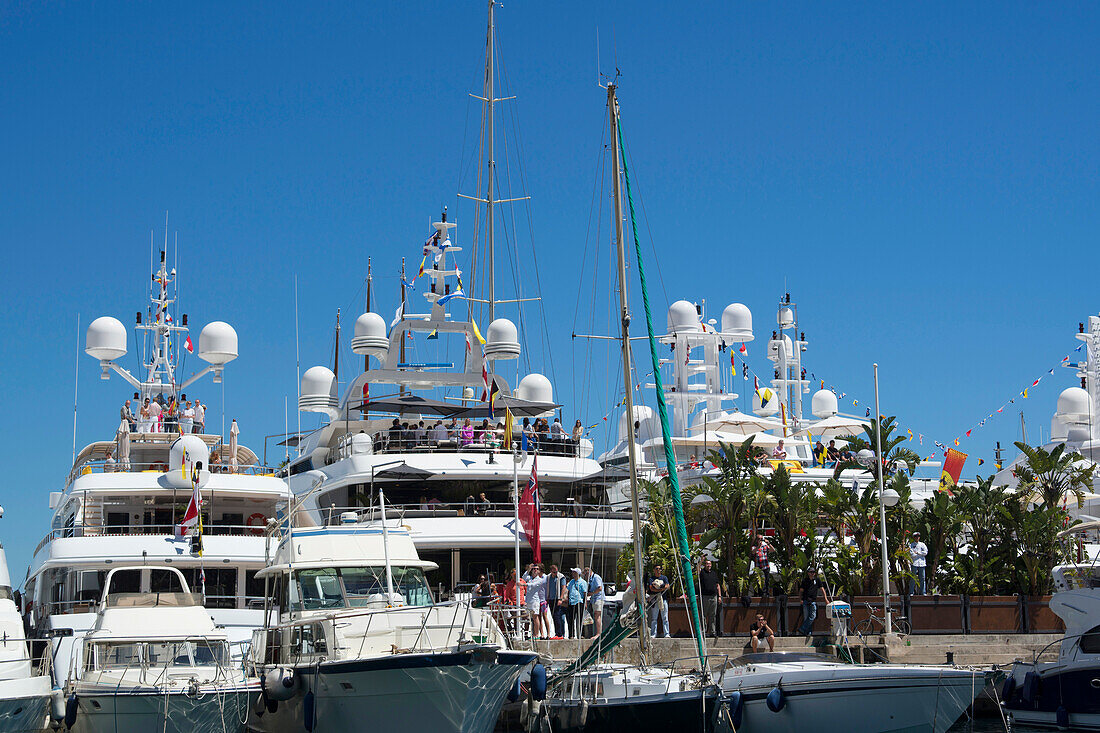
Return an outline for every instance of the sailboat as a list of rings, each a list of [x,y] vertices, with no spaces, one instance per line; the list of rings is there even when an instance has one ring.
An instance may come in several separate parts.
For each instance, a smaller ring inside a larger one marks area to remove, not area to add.
[[[711,670],[702,635],[670,425],[637,230],[632,226],[645,313],[665,459],[676,526],[677,554],[695,637],[698,669],[688,674],[676,674],[673,669],[645,666],[646,632],[644,608],[637,596],[627,600],[623,608],[633,605],[574,663],[550,679],[550,695],[540,710],[555,731],[664,731],[670,726],[669,711],[676,710],[675,724],[706,732],[751,729],[796,733],[811,728],[819,733],[849,731],[855,710],[859,711],[863,728],[882,731],[905,730],[943,733],[961,716],[987,684],[990,673],[953,667],[880,664],[852,665],[825,655],[800,653],[747,654]],[[621,186],[625,184],[633,226],[634,214],[626,157],[623,149],[615,83],[607,85],[614,171],[613,178],[620,291],[621,329],[627,415],[633,415],[629,336],[630,313],[627,293]],[[637,622],[642,652],[642,665],[595,665],[597,658],[627,636],[623,628]],[[627,440],[633,518],[636,530],[640,525],[637,484],[637,459],[633,440]],[[634,531],[635,578],[642,578],[640,532]]]

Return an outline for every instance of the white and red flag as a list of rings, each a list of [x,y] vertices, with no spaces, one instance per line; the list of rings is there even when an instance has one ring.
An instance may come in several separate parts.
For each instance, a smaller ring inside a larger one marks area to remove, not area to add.
[[[537,454],[533,460],[532,471],[528,482],[519,502],[517,516],[533,552],[535,563],[541,563],[540,518],[540,502],[538,494],[537,463]]]

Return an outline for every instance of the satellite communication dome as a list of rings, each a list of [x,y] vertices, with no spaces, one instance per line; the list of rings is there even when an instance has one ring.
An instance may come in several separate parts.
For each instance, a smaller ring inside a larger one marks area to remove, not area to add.
[[[633,408],[634,422],[639,422],[638,433],[636,437],[636,442],[644,442],[660,435],[659,419],[652,408],[644,405],[635,405]],[[618,436],[620,441],[625,441],[630,433],[627,427],[627,414],[625,410],[619,415]]]
[[[498,318],[491,322],[486,332],[485,357],[490,360],[518,358],[521,350],[516,326],[509,320],[505,318]]]
[[[672,333],[687,332],[700,332],[702,328],[696,306],[685,300],[679,300],[669,306],[667,315],[668,331]]]
[[[550,380],[542,374],[532,373],[522,378],[516,387],[514,393],[517,398],[533,402],[553,403],[553,390]]]
[[[747,342],[753,340],[752,323],[752,317],[750,309],[745,305],[738,303],[732,303],[724,309],[721,321],[723,334],[737,341]]]
[[[863,449],[857,452],[856,458],[857,462],[867,467],[873,466],[876,460],[874,452],[868,449]]]
[[[779,411],[779,394],[769,385],[761,384],[759,390],[754,390],[752,397],[752,412],[758,416],[768,416],[777,414]]]
[[[381,359],[388,352],[389,340],[387,334],[387,328],[384,320],[379,314],[368,312],[359,316],[354,325],[354,335],[351,343],[353,352],[358,355],[371,356]]]
[[[338,403],[336,378],[333,372],[324,366],[314,366],[307,370],[302,376],[300,388],[299,410],[309,412],[326,412],[331,409],[335,409]]]
[[[1091,414],[1091,400],[1088,392],[1080,387],[1071,387],[1062,391],[1057,400],[1056,415],[1060,421],[1069,426],[1089,423]]]
[[[205,442],[197,435],[185,434],[173,442],[170,448],[166,478],[171,485],[178,488],[190,488],[192,484],[192,476],[197,464],[201,463],[203,471],[208,477],[209,455],[209,449]],[[206,482],[200,474],[200,485]]]
[[[768,358],[774,362],[778,362],[785,358],[789,363],[793,358],[793,344],[789,335],[783,334],[781,338],[777,339],[773,339],[768,342]],[[785,357],[781,355],[785,353]]]
[[[783,306],[779,308],[777,315],[777,322],[779,326],[783,328],[791,326],[794,324],[793,310],[788,306]]]
[[[211,364],[218,366],[224,365],[238,357],[238,339],[235,330],[227,323],[220,321],[215,321],[206,325],[200,333],[198,354],[201,359]]]
[[[1057,415],[1054,415],[1051,420],[1050,439],[1055,442],[1065,440],[1068,434],[1068,426],[1059,419]]]
[[[1066,438],[1066,441],[1070,443],[1084,443],[1090,439],[1090,433],[1087,425],[1070,425]]]
[[[838,411],[838,402],[836,394],[830,390],[826,389],[818,389],[811,398],[811,411],[812,415],[818,418],[826,418],[836,415]]]
[[[127,353],[127,338],[126,329],[120,321],[110,316],[105,316],[95,319],[88,327],[86,333],[86,354],[100,361],[112,361],[122,357]]]

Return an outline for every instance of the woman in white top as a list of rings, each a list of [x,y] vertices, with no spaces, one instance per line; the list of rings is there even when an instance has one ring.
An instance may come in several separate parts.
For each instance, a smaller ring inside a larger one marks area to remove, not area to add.
[[[147,433],[151,432],[152,417],[150,407],[150,401],[148,397],[146,397],[142,406],[139,411],[138,432],[143,433]]]
[[[163,409],[159,402],[155,401],[152,401],[149,406],[151,421],[151,432],[162,433],[161,420]]]
[[[190,434],[193,429],[195,412],[189,400],[184,403],[184,407],[180,412],[180,416],[179,421],[182,434]]]

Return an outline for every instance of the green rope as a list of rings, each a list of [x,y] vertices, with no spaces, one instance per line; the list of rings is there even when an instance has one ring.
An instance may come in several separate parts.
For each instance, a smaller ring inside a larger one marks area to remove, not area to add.
[[[679,551],[687,598],[690,609],[701,670],[705,670],[706,662],[702,638],[703,629],[697,604],[683,504],[672,443],[667,406],[664,394],[650,305],[648,295],[643,258],[637,233],[634,202],[631,192],[629,175],[620,121],[618,128],[620,151],[631,221],[631,227],[635,249],[647,326],[648,337],[665,453],[676,523]],[[627,427],[633,436],[632,426]]]

